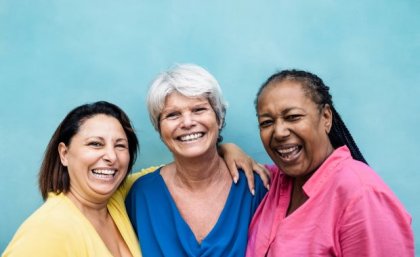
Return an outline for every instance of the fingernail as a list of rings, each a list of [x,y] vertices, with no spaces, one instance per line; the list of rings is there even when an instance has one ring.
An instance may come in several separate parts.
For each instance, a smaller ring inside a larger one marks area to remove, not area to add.
[[[251,193],[254,197],[255,195],[255,190],[253,189],[252,188]]]
[[[268,183],[266,186],[267,191],[268,190],[270,189],[270,185]]]
[[[235,184],[237,184],[238,180],[238,177],[236,176],[235,175],[234,179],[233,179]]]

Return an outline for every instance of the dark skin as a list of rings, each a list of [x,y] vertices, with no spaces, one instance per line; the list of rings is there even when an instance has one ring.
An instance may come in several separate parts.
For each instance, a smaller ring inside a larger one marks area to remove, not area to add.
[[[260,94],[257,108],[261,139],[267,152],[271,158],[282,171],[293,179],[293,188],[291,194],[291,198],[286,216],[290,215],[305,203],[308,199],[302,187],[318,168],[334,150],[328,137],[332,122],[332,113],[330,107],[327,105],[321,107],[315,103],[312,99],[305,91],[299,82],[286,80],[281,82],[270,84]]]
[[[286,216],[288,216],[296,210],[301,206],[308,200],[308,196],[304,193],[303,187],[304,183],[309,179],[309,177],[305,179],[294,179],[292,192],[291,195],[291,201],[290,201]]]

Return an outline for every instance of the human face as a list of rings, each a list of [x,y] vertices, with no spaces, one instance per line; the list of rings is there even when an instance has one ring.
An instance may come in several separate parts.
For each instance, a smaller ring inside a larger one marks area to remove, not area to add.
[[[275,163],[288,175],[295,177],[308,177],[317,169],[333,150],[333,148],[329,140],[328,135],[332,122],[332,115],[331,110],[328,105],[321,108],[303,91],[302,86],[298,81],[285,81],[271,84],[266,87],[259,96],[257,109],[260,132],[260,137],[267,152]]]
[[[69,145],[60,142],[59,151],[62,164],[68,168],[70,179],[70,193],[89,201],[98,202],[109,199],[121,183],[126,175],[130,158],[128,147],[128,140],[120,122],[112,116],[102,114],[98,114],[84,121],[79,130],[71,139]]]
[[[167,96],[165,100],[165,105],[160,116],[160,134],[163,141],[174,155],[175,158],[190,158],[202,156],[208,153],[215,153],[217,150],[216,146],[219,133],[219,125],[215,113],[207,99],[199,97],[188,97],[176,92]]]

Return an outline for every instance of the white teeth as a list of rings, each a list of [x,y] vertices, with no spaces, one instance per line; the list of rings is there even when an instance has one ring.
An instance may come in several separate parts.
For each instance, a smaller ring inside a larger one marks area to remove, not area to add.
[[[195,134],[184,135],[186,136],[181,136],[180,139],[182,141],[191,141],[199,138],[203,136],[203,133],[193,133]]]
[[[93,173],[99,175],[114,175],[116,172],[116,170],[99,169],[98,169],[96,169],[92,170]]]
[[[288,154],[298,149],[298,147],[296,146],[293,147],[285,149],[277,149],[280,154]]]
[[[299,153],[300,149],[300,147],[298,146],[292,146],[294,147],[284,148],[278,148],[276,149],[279,154],[281,157],[282,158],[286,160],[290,160]]]

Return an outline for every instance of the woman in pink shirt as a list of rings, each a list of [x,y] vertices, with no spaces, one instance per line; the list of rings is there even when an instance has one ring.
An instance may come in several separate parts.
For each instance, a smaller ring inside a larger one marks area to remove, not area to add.
[[[257,111],[261,139],[267,152],[276,165],[271,167],[273,174],[270,190],[256,212],[250,225],[247,256],[402,256],[414,256],[414,242],[410,216],[392,191],[367,164],[339,115],[334,108],[329,89],[319,77],[308,72],[296,70],[285,70],[271,76],[260,88],[255,102]]]

